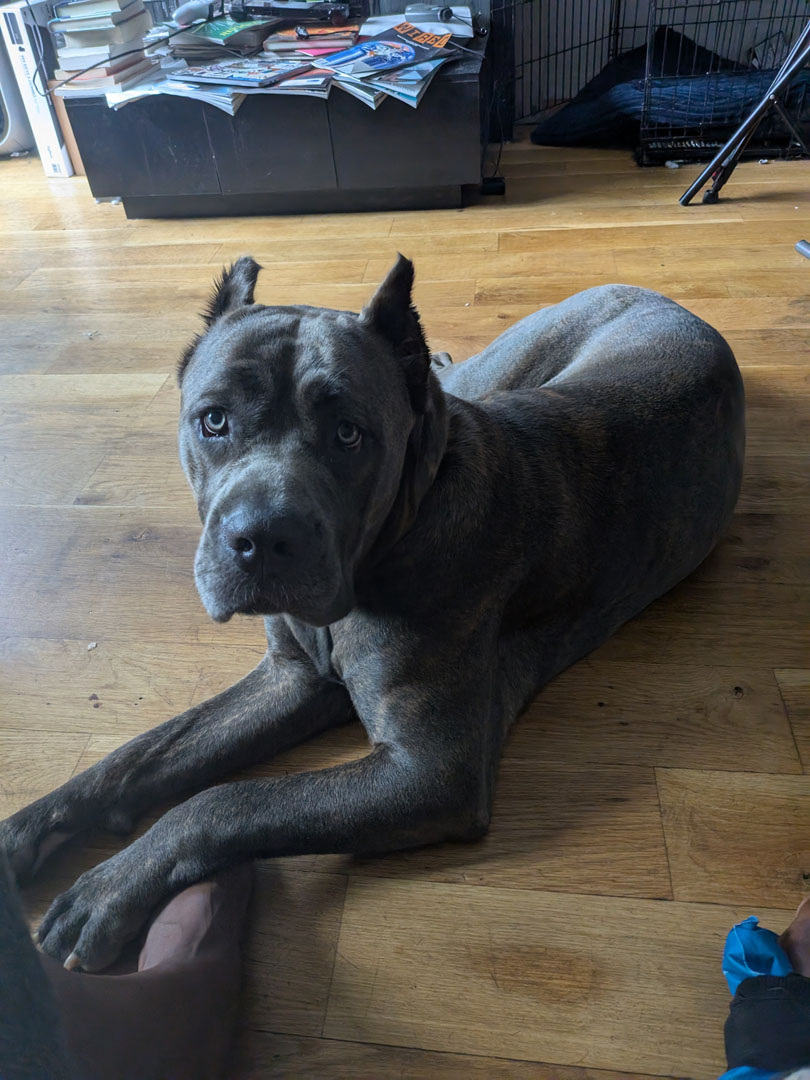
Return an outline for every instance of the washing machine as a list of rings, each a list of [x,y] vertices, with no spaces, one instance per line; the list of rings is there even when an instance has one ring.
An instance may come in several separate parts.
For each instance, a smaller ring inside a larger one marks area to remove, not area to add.
[[[34,146],[34,139],[13,71],[8,58],[4,42],[0,38],[0,156],[6,156],[15,152],[31,150]]]

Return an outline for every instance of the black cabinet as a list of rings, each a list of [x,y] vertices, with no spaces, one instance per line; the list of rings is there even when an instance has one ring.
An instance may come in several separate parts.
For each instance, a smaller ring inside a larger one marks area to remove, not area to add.
[[[459,206],[466,186],[479,184],[482,143],[482,103],[486,100],[484,42],[477,41],[463,57],[438,73],[417,110],[388,97],[375,112],[335,86],[327,100],[281,95],[250,95],[233,118],[210,105],[171,96],[148,97],[112,111],[103,98],[65,99],[92,193],[97,197],[121,196],[128,217],[193,216]]]

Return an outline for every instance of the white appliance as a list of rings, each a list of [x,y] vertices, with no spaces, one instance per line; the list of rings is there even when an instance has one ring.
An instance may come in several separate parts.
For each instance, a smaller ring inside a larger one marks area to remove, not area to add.
[[[31,150],[34,146],[34,140],[13,72],[2,41],[0,41],[0,156],[4,156],[17,152]]]
[[[15,0],[0,7],[0,32],[8,54],[8,58],[45,172],[48,176],[68,177],[74,174],[60,126],[49,97],[44,94],[42,57],[47,36],[48,4]]]

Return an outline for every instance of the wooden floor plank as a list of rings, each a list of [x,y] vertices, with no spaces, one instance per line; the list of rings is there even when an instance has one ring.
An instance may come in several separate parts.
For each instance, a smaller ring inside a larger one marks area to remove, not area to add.
[[[73,730],[49,734],[48,739],[37,738],[37,752],[32,754],[32,735],[30,730],[11,730],[5,727],[0,728],[0,759],[4,763],[0,774],[0,820],[69,779],[89,739],[89,732],[81,730],[79,716],[73,719]]]
[[[433,257],[436,253],[435,237],[427,236],[411,237],[407,241],[382,235],[373,237],[373,242],[360,231],[331,238],[326,249],[319,244],[295,246],[295,260],[318,263],[326,259],[373,259],[390,267],[399,252],[406,249],[409,256],[414,259]],[[264,267],[280,263],[286,264],[290,258],[291,243],[289,239],[273,239],[259,233],[255,240],[226,240],[221,243],[212,262],[228,262],[248,252]],[[450,255],[461,253],[477,256],[497,252],[499,237],[496,227],[478,231],[472,230],[442,237],[442,250]]]
[[[795,907],[810,885],[810,776],[772,776],[755,772],[739,773],[658,769],[657,776],[675,896],[676,900]]]
[[[346,1041],[287,1036],[262,1032],[240,1042],[237,1049],[238,1056],[229,1080],[278,1080],[299,1077],[309,1080],[328,1077],[332,1080],[378,1080],[395,1077],[399,1080],[569,1080],[658,1080],[642,1075],[512,1060],[504,1058],[432,1052]]]
[[[247,1029],[317,1036],[321,1034],[325,1019],[329,987],[334,966],[347,879],[341,875],[285,873],[271,863],[262,863],[257,870],[250,933],[245,954],[245,994],[248,1005],[240,1021]]]
[[[483,276],[476,278],[475,305],[520,304],[532,304],[536,307],[560,302],[570,296],[571,280],[570,273],[560,272],[534,276],[497,278]],[[688,272],[657,274],[654,281],[644,271],[639,273],[609,274],[606,279],[621,278],[623,284],[654,287],[679,301],[694,298],[704,302],[706,298],[728,298],[730,291],[723,280],[711,274],[696,274]],[[584,289],[596,287],[606,281],[605,273],[577,272],[578,284]]]
[[[803,585],[769,585],[749,584],[729,586],[720,583],[692,581],[684,584],[652,605],[605,643],[596,655],[605,660],[625,660],[652,664],[664,658],[667,662],[715,666],[791,666],[804,664],[810,648],[810,624],[806,616],[810,606],[810,588]]]
[[[804,513],[808,505],[807,490],[807,478],[810,473],[810,451],[806,451],[799,445],[790,443],[782,448],[782,452],[763,455],[754,451],[746,455],[744,480],[738,508],[739,513],[776,513],[787,515]],[[789,452],[791,448],[795,448],[795,455]]]
[[[57,456],[51,447],[39,447],[32,450],[10,449],[8,442],[5,448],[0,448],[0,506],[39,505],[69,505],[87,486],[105,458],[98,446],[81,445],[64,449]]]
[[[226,647],[221,643],[205,645],[179,635],[175,642],[156,645],[149,639],[127,641],[85,638],[80,640],[7,637],[0,641],[0,670],[4,674],[3,717],[1,731],[69,732],[77,729],[92,732],[91,744],[103,736],[107,751],[227,687],[247,673],[263,655],[260,638],[257,647]]]
[[[745,367],[756,366],[777,366],[781,368],[792,365],[806,371],[810,354],[807,330],[773,327],[766,329],[730,327],[725,332],[725,336],[739,360]]]
[[[566,275],[570,287],[571,275],[600,275],[601,281],[618,279],[614,252],[604,248],[591,249],[581,244],[576,250],[544,250],[528,252],[506,253],[484,252],[476,255],[468,251],[432,253],[418,258],[418,276],[420,280],[432,281],[462,279],[472,273],[476,278],[509,279],[503,287],[517,289],[518,283],[513,279],[527,277],[540,280],[558,278]],[[366,268],[365,281],[375,282],[380,281],[390,266],[390,259],[376,257],[369,260]]]
[[[735,514],[724,540],[696,574],[695,580],[731,583],[738,582],[771,582],[785,584],[810,584],[810,514],[786,515],[764,512],[747,512],[740,510]]]
[[[239,617],[225,627],[210,623],[193,586],[193,559],[199,537],[199,526],[192,504],[150,515],[139,509],[88,507],[8,507],[0,519],[0,542],[9,559],[4,575],[5,588],[0,598],[0,635],[94,640],[109,636],[126,640],[143,635],[164,641],[183,636],[188,640],[240,641],[252,645],[264,634],[260,623]]]
[[[576,758],[586,762],[736,770],[752,767],[768,772],[798,773],[801,769],[794,739],[772,670],[745,666],[713,668],[695,664],[610,662],[599,653],[564,673],[543,690],[514,728],[505,750],[506,759],[569,761]]]
[[[722,1025],[728,1005],[719,959],[726,929],[746,911],[720,906],[670,903],[356,878],[349,882],[324,1033],[326,1037],[554,1062],[663,1075],[687,1075],[706,1080],[723,1070]],[[782,926],[788,912],[762,912],[764,923]]]
[[[619,228],[585,226],[575,229],[553,228],[503,228],[499,234],[499,253],[581,251],[614,251],[618,266],[619,258],[631,265],[657,265],[659,251],[675,260],[679,252],[685,251],[703,263],[725,257],[730,248],[755,249],[793,259],[795,226],[792,222],[752,223],[725,216],[721,219],[706,217],[702,209],[698,216],[682,215],[676,222],[665,224],[649,224],[643,214]],[[683,269],[688,263],[679,259],[675,265]]]
[[[799,754],[805,771],[810,771],[810,669],[779,669],[774,672],[785,704]]]

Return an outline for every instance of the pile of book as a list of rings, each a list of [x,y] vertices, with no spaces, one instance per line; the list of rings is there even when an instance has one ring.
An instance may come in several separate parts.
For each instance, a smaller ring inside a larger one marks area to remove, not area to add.
[[[233,56],[250,56],[260,50],[263,41],[274,27],[278,26],[282,20],[276,18],[254,19],[238,21],[225,17],[198,24],[172,38],[171,47],[174,55],[195,64],[202,64],[209,61],[218,62]]]
[[[153,23],[141,0],[69,0],[55,5],[55,17],[48,25],[57,38],[57,55],[59,66],[53,76],[58,80],[71,79],[60,91],[61,96],[84,96],[114,89],[126,89],[151,76],[156,65],[145,56],[144,37]]]

